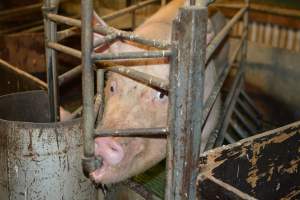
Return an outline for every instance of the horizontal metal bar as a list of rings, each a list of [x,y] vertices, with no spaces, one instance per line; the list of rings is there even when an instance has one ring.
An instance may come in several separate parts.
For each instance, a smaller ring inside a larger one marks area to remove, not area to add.
[[[169,85],[167,81],[149,74],[123,66],[116,66],[112,64],[102,64],[100,65],[101,67],[100,68],[120,74],[138,82],[139,82],[153,88],[154,89],[159,90],[163,90],[168,96]]]
[[[94,32],[104,35],[115,34],[117,34],[120,38],[140,43],[144,45],[155,47],[161,49],[165,49],[171,46],[171,45],[168,41],[153,40],[138,36],[130,32],[123,31],[107,26],[106,27],[99,25],[98,25],[93,28]],[[66,24],[70,26],[74,26],[80,28],[81,28],[81,22],[80,20],[54,14],[50,13],[46,15],[49,19],[58,23],[61,23]]]
[[[271,14],[283,16],[290,17],[300,18],[300,11],[296,9],[283,8],[266,5],[256,4],[251,3],[250,6],[250,10],[252,11],[256,11],[263,12]],[[231,3],[214,3],[216,4],[212,4],[216,7],[226,8],[239,9],[245,6],[245,4]]]
[[[61,75],[58,77],[59,83],[60,86],[69,82],[76,77],[80,76],[82,72],[82,67],[83,66],[79,65]],[[116,35],[112,35],[105,37],[98,40],[94,41],[94,47],[100,46],[105,44],[107,41],[111,41],[115,39],[116,37]],[[75,29],[77,29],[76,26]],[[68,30],[70,30],[69,28]],[[67,34],[69,34],[68,32]]]
[[[48,13],[47,12],[46,17],[49,19],[55,22],[68,25],[70,26],[74,26],[80,28],[81,28],[81,21],[78,19],[76,19],[68,17],[63,16],[56,14]]]
[[[57,41],[60,41],[69,37],[80,34],[80,32],[78,28],[76,27],[71,27],[71,28],[57,32]]]
[[[95,137],[109,137],[107,136],[116,137],[136,137],[141,136],[145,137],[150,136],[165,136],[169,133],[168,128],[164,127],[159,127],[161,128],[144,128],[130,129],[126,129],[108,130],[95,130],[94,138]]]
[[[80,76],[82,73],[82,67],[83,66],[79,65],[64,73],[58,77],[59,84],[60,86],[65,84],[69,82],[75,78],[76,77]]]
[[[64,53],[65,53],[69,55],[71,55],[77,58],[81,59],[82,54],[81,51],[77,50],[73,48],[62,45],[58,43],[52,42],[48,42],[47,45],[48,47]]]
[[[220,93],[222,87],[230,71],[232,65],[235,61],[239,51],[240,51],[241,48],[244,40],[246,36],[246,34],[244,33],[240,42],[234,50],[231,58],[229,59],[228,64],[229,65],[225,65],[216,82],[209,96],[204,105],[203,114],[202,124],[204,124],[207,119],[212,108],[217,98]]]
[[[145,1],[139,2],[136,4],[123,9],[117,11],[109,14],[102,17],[101,18],[106,21],[114,19],[123,15],[127,13],[131,12],[140,8],[159,1],[160,0],[147,0],[149,1]]]
[[[23,30],[26,29],[39,25],[43,24],[43,21],[41,20],[37,20],[39,21],[35,21],[19,25],[20,26],[16,26],[10,27],[6,29],[1,27],[2,30],[0,31],[0,35],[4,34],[8,34],[18,32]]]
[[[116,34],[112,34],[110,35],[105,36],[102,38],[96,38],[94,42],[94,48],[95,48],[105,45],[109,45],[110,43],[118,38],[118,35]]]
[[[10,71],[17,75],[22,77],[38,86],[40,88],[44,90],[48,90],[48,84],[43,81],[24,71],[20,69],[15,67],[7,62],[1,59],[0,60],[0,69],[2,66],[2,68]]]
[[[25,14],[35,11],[40,11],[43,4],[42,3],[38,3],[36,4],[35,4],[19,7],[11,9],[0,11],[0,20],[5,20],[11,18],[15,16],[19,16]]]
[[[243,15],[246,12],[247,8],[245,7],[241,9],[240,9],[238,13],[232,18],[214,38],[208,46],[206,50],[206,63],[208,63],[208,62],[215,51],[219,46],[224,39],[229,33],[232,28]]]
[[[149,58],[153,58],[168,57],[172,55],[172,52],[169,50],[162,50],[160,51],[148,51],[130,52],[111,53],[107,53],[93,54],[92,57],[95,61],[111,60],[128,59],[134,59]]]

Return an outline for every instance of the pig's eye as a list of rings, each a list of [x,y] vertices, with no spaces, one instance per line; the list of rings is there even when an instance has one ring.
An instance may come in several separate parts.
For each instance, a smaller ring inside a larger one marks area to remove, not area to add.
[[[117,88],[117,85],[115,81],[112,81],[110,87],[110,91],[111,93],[115,93]]]
[[[166,94],[162,92],[157,92],[156,94],[156,98],[160,100],[162,100],[166,99]]]

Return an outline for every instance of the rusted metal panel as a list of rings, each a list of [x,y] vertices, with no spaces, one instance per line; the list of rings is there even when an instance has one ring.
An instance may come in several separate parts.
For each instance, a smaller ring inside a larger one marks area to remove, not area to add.
[[[215,199],[217,195],[222,199],[228,199],[219,192],[225,189],[230,190],[229,186],[235,190],[258,199],[296,199],[300,198],[300,163],[300,121],[292,124],[270,131],[242,140],[237,143],[212,150],[205,153],[200,157],[200,164],[201,172],[198,178],[199,194],[205,199]],[[215,184],[222,185],[223,189],[218,191],[213,187]],[[205,181],[207,178],[216,183],[213,184]]]
[[[20,200],[23,199],[77,199],[96,200],[96,192],[95,188],[89,180],[84,177],[81,170],[82,141],[81,125],[79,120],[62,123],[44,123],[22,122],[23,121],[49,121],[49,116],[47,106],[43,105],[47,103],[47,95],[41,91],[14,94],[0,97],[0,114],[1,112],[0,126],[0,199]],[[12,111],[8,102],[20,109]],[[16,116],[4,116],[4,113],[9,113],[9,111]],[[19,121],[9,121],[5,119],[11,120],[14,118]]]
[[[200,142],[202,123],[202,118],[204,75],[205,64],[207,21],[208,15],[207,8],[193,7],[184,7],[179,10],[178,17],[174,20],[173,25],[172,39],[175,43],[173,49],[173,55],[170,72],[170,85],[169,126],[170,132],[168,144],[168,165],[167,169],[168,173],[166,192],[166,199],[195,199],[196,191],[195,182],[198,171],[195,165],[200,151]]]

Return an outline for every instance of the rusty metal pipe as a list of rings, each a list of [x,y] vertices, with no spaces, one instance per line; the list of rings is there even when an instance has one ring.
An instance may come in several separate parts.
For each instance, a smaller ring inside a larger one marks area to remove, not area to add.
[[[47,47],[54,49],[54,50],[62,52],[75,57],[81,59],[82,55],[81,51],[78,50],[70,47],[68,47],[64,45],[54,42],[48,42],[47,45]]]
[[[47,71],[48,94],[49,98],[50,106],[50,115],[51,121],[59,121],[60,116],[59,115],[59,96],[58,91],[57,60],[56,51],[50,48],[46,45],[45,48],[45,52]],[[55,43],[57,39],[56,37],[57,27],[56,23],[49,20],[49,19],[45,18],[44,20],[45,32],[45,45],[49,42],[53,42]],[[58,7],[57,8],[59,0],[44,0],[43,7],[44,16],[45,16],[49,13],[57,13]]]
[[[98,26],[100,25],[93,27],[94,32],[105,35],[113,34],[117,34],[120,38],[132,41],[146,45],[151,46],[158,48],[163,49],[170,47],[170,43],[165,41],[146,39],[148,38],[141,37],[129,32],[117,30],[117,29],[107,26],[108,27]],[[80,28],[81,28],[81,21],[79,20],[67,17],[49,13],[48,15],[47,13],[47,18],[58,23],[61,23],[66,24],[70,26],[74,26]]]
[[[250,11],[255,11],[267,13],[275,15],[290,17],[296,18],[300,18],[300,11],[296,9],[282,8],[277,7],[268,5],[252,4],[251,4],[249,8],[250,8]],[[228,3],[217,3],[213,4],[213,6],[222,8],[226,8],[239,9],[244,7],[246,5],[242,3],[230,3],[226,2]]]
[[[159,127],[161,128],[144,128],[130,129],[126,129],[108,130],[95,130],[94,138],[95,137],[137,137],[141,136],[144,137],[155,137],[159,136],[164,137],[169,133],[168,128],[164,127]]]
[[[238,13],[230,20],[216,36],[208,46],[206,52],[206,65],[215,51],[219,46],[224,39],[229,33],[232,28],[243,15],[246,12],[247,8],[245,7],[241,9],[240,9]]]
[[[233,52],[232,56],[229,61],[228,64],[229,65],[225,65],[216,82],[209,96],[204,105],[203,114],[203,120],[202,118],[203,125],[207,119],[212,108],[216,100],[220,93],[222,87],[230,71],[231,67],[235,61],[238,54],[242,47],[243,41],[244,41],[246,37],[245,33],[242,37],[242,40]]]
[[[3,67],[3,68],[12,72],[19,76],[20,76],[33,83],[39,87],[40,88],[44,90],[48,90],[48,85],[43,81],[24,71],[17,68],[5,61],[1,59],[0,60],[0,68]]]
[[[142,7],[144,7],[148,5],[159,1],[160,0],[146,0],[148,1],[143,1],[136,4],[123,9],[117,11],[109,14],[102,17],[101,18],[106,21],[108,21],[116,18],[126,14],[130,12],[134,11]]]
[[[95,120],[93,104],[94,104],[93,98],[94,96],[94,75],[92,66],[92,62],[93,42],[92,24],[93,10],[93,1],[89,0],[81,0],[82,23],[81,44],[83,50],[82,53],[82,62],[83,70],[82,79],[82,83],[83,109],[83,127],[84,147],[82,163],[83,171],[88,178],[90,173],[98,168],[94,154],[95,154],[94,139],[93,135],[94,131],[94,122]]]
[[[92,57],[95,61],[100,60],[102,61],[107,60],[116,60],[127,59],[131,59],[150,58],[156,58],[167,57],[171,56],[172,52],[169,50],[162,50],[158,51],[148,51],[130,52],[111,53],[107,53],[95,54]]]

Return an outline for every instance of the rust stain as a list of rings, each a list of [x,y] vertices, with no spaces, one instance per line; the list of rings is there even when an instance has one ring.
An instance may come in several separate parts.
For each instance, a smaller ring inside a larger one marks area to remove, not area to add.
[[[290,174],[297,173],[298,169],[299,163],[300,160],[298,159],[299,160],[294,160],[290,161],[290,163],[291,167],[284,169],[283,171]]]
[[[294,190],[287,195],[287,196],[280,199],[281,200],[289,200],[294,198],[292,197],[298,196],[296,195],[300,194],[300,190],[299,189],[297,190],[298,189]]]

